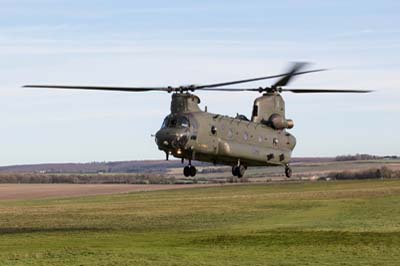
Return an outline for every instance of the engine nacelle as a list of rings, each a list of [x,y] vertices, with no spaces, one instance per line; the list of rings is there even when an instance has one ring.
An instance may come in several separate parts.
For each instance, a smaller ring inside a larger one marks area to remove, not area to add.
[[[266,121],[266,124],[271,127],[278,130],[286,129],[290,129],[294,127],[294,123],[293,120],[289,119],[286,119],[282,116],[278,114],[272,114],[270,118]]]

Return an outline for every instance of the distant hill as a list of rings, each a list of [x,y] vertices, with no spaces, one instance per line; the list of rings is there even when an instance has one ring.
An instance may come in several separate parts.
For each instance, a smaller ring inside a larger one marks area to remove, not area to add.
[[[145,161],[127,161],[105,162],[75,163],[64,163],[42,164],[18,165],[6,166],[0,167],[0,173],[162,173],[171,168],[183,167],[180,160],[172,160],[168,161],[162,160],[147,160]],[[293,158],[292,163],[313,163],[334,161],[336,158],[317,158],[307,157],[305,158]],[[195,165],[206,166],[211,164],[195,162]]]
[[[156,160],[154,161],[131,161],[109,162],[72,163],[63,163],[43,164],[21,165],[17,165],[0,167],[0,172],[26,173],[30,172],[45,173],[98,173],[102,172],[107,173],[156,173],[162,172],[169,168],[175,168],[181,165],[180,161],[173,160],[169,161]]]

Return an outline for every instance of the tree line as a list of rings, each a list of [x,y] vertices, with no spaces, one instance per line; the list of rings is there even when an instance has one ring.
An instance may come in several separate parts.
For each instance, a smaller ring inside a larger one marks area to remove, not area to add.
[[[361,179],[387,179],[400,178],[400,171],[391,169],[385,166],[382,167],[377,169],[369,169],[361,171],[348,171],[336,172],[332,172],[327,175],[328,178],[335,180],[340,180]]]

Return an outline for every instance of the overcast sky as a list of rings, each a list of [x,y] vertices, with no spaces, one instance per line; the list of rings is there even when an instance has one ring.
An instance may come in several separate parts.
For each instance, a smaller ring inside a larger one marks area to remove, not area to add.
[[[21,89],[24,84],[108,85],[125,86],[152,85],[160,86],[208,83],[277,74],[285,70],[286,64],[291,61],[311,61],[316,68],[328,68],[332,70],[299,77],[290,85],[294,88],[359,89],[377,90],[371,95],[301,95],[285,94],[288,118],[295,119],[295,128],[291,130],[298,142],[293,156],[334,156],[340,154],[367,153],[383,155],[388,154],[400,154],[400,26],[400,1],[377,1],[176,1],[30,0],[0,0],[0,165],[51,162],[79,162],[154,159],[164,158],[164,154],[159,152],[151,135],[158,130],[163,119],[169,113],[170,95],[161,93],[134,93],[32,89]],[[235,94],[199,92],[203,109],[206,104],[209,111],[233,116],[238,112],[249,116],[256,93]],[[269,85],[273,80],[250,85],[252,86]]]

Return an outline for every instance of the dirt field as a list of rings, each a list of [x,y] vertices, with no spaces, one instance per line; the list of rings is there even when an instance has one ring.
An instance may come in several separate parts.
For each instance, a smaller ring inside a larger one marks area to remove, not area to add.
[[[146,191],[171,190],[198,187],[202,187],[217,186],[214,184],[188,185],[150,185],[108,184],[82,184],[84,185],[76,184],[0,184],[0,200],[13,200],[32,199],[53,198],[74,197],[94,195],[100,195]]]
[[[16,200],[31,199],[54,198],[73,197],[110,194],[125,193],[143,191],[167,190],[209,186],[221,186],[215,183],[213,184],[195,184],[163,185],[145,185],[123,184],[0,184],[0,200]],[[384,166],[394,170],[400,170],[400,160],[373,160],[371,161],[333,162],[323,163],[315,163],[293,164],[293,170],[294,174],[290,181],[309,179],[313,177],[324,176],[331,172],[350,171],[358,171],[372,169],[378,169]],[[287,180],[284,176],[282,167],[273,167],[265,168],[249,168],[245,176],[249,182],[262,183],[273,181],[281,181],[286,182]],[[196,178],[214,182],[220,181],[225,183],[231,176],[230,167],[224,167],[222,172],[210,172],[202,173],[203,167],[199,167],[200,173]],[[172,170],[166,175],[177,179],[182,178],[181,167]],[[94,174],[92,180],[107,180],[104,175],[98,175]],[[114,179],[113,173],[109,177]],[[186,177],[183,181],[188,181]],[[222,167],[213,167],[217,169]]]

